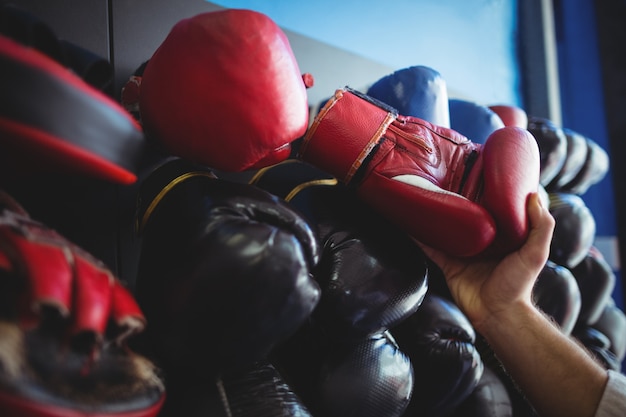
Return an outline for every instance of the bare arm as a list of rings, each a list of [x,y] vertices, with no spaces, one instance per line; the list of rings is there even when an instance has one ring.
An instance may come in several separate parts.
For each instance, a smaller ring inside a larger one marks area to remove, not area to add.
[[[476,329],[489,343],[504,367],[541,416],[593,417],[607,381],[607,372],[592,359],[590,355],[574,341],[565,335],[532,304],[532,287],[548,256],[554,221],[548,210],[542,207],[536,194],[529,199],[528,208],[531,230],[529,239],[521,249],[500,260],[474,261],[452,258],[440,252],[424,247],[428,255],[441,267],[455,301],[472,322]]]
[[[541,416],[585,416],[590,417],[594,415],[607,381],[607,372],[599,365],[574,341],[560,332],[544,315],[531,305],[515,305],[482,328],[482,334],[489,343],[506,370]]]

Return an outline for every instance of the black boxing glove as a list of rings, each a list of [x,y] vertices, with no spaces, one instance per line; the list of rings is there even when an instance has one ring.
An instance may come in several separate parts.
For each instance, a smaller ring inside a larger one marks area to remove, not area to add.
[[[596,222],[591,212],[579,195],[564,193],[549,193],[549,211],[555,220],[555,224],[550,249],[549,259],[558,264],[570,268],[574,267],[582,261],[592,246],[596,232]]]
[[[469,321],[453,302],[428,292],[418,311],[390,330],[401,350],[409,356],[414,369],[414,383],[413,394],[405,416],[443,416],[455,409],[474,391],[482,375],[484,367],[483,362],[474,344],[476,340],[475,332]]]
[[[194,378],[212,379],[224,372],[266,357],[274,346],[296,330],[312,312],[320,297],[319,287],[310,275],[319,258],[316,237],[306,221],[291,208],[274,196],[253,186],[218,179],[207,169],[174,159],[154,170],[141,185],[137,222],[142,245],[137,277],[137,298],[152,324],[146,343],[165,370],[191,382]]]
[[[402,416],[409,402],[413,385],[413,369],[409,359],[398,347],[390,332],[383,332],[360,338],[342,338],[338,335],[329,333],[312,317],[309,321],[299,328],[296,334],[277,346],[271,354],[271,361],[308,408],[314,415],[333,416],[354,415],[376,417],[397,417]]]
[[[315,271],[315,276],[322,289],[322,298],[314,313],[317,321],[328,331],[345,338],[358,338],[387,330],[415,312],[424,298],[428,285],[427,259],[421,250],[404,231],[399,229],[363,203],[349,190],[329,175],[308,164],[295,160],[288,160],[280,164],[260,171],[250,182],[285,199],[316,226],[323,250],[319,264]]]
[[[591,247],[589,251],[581,262],[570,270],[578,284],[581,295],[581,309],[577,323],[581,325],[590,325],[596,322],[611,299],[611,296],[616,283],[616,277],[611,267],[601,254],[595,247]]]
[[[344,416],[350,414],[362,416],[400,416],[408,404],[413,378],[410,362],[398,348],[386,329],[400,322],[418,309],[427,289],[427,268],[424,254],[407,235],[364,204],[351,192],[329,175],[301,161],[290,160],[260,171],[250,182],[283,198],[305,215],[317,228],[323,250],[315,275],[322,290],[322,299],[313,314],[308,337],[301,335],[281,350],[278,360],[290,376],[298,381],[296,386],[314,411],[326,416]],[[317,366],[302,365],[314,362]],[[317,341],[313,336],[317,332]]]
[[[585,137],[586,153],[585,160],[581,168],[577,173],[575,177],[561,187],[561,191],[581,195],[585,193],[590,187],[603,179],[608,172],[610,164],[609,157],[606,151],[596,142],[589,138]]]
[[[245,366],[238,370],[224,373],[217,384],[208,381],[201,383],[187,384],[183,381],[172,382],[168,392],[168,398],[159,417],[185,417],[200,416],[223,417],[312,417],[310,412],[273,364],[263,360]]]
[[[584,325],[576,328],[572,334],[588,351],[605,369],[611,369],[617,371],[621,371],[621,364],[614,353],[610,350],[611,345],[611,341],[606,335],[590,326]]]
[[[529,116],[527,129],[535,138],[539,147],[540,159],[540,184],[544,186],[549,184],[561,170],[565,162],[567,153],[567,140],[562,129],[549,119],[533,116]]]
[[[327,332],[313,319],[301,327],[295,335],[279,346],[272,353],[272,361],[314,415],[335,416],[357,415],[361,417],[401,417],[409,403],[413,386],[413,371],[410,359],[399,349],[390,332],[383,332],[356,339],[344,338]]]
[[[131,294],[104,264],[50,228],[34,220],[7,194],[0,192],[0,408],[4,417],[62,417],[78,415],[88,417],[155,417],[160,410],[164,397],[164,386],[158,369],[146,358],[130,349],[127,341],[129,336],[143,330],[145,323],[144,316]]]
[[[513,404],[505,384],[497,374],[489,368],[485,367],[482,375],[476,387],[465,401],[459,405],[449,417],[513,417]]]
[[[608,171],[610,163],[608,153],[592,139],[570,129],[560,127],[547,119],[535,117],[530,117],[528,123],[528,129],[537,140],[540,149],[541,159],[541,183],[550,192],[558,192],[582,195],[592,186],[604,178]]]
[[[570,270],[551,261],[548,261],[537,278],[533,290],[533,300],[537,307],[550,317],[557,323],[564,334],[570,334],[577,322],[581,309],[581,296],[579,287],[577,282]]]
[[[615,355],[616,359],[619,363],[622,363],[626,355],[626,316],[622,310],[617,306],[613,298],[610,298],[600,316],[598,320],[593,323],[591,327],[606,335],[610,342],[610,350]]]
[[[555,192],[564,191],[563,187],[575,178],[582,169],[588,154],[588,150],[587,139],[582,135],[570,129],[562,129],[566,139],[566,154],[564,162],[561,168],[546,187],[551,192]]]
[[[403,415],[409,403],[413,387],[413,368],[407,355],[400,350],[389,332],[378,333],[357,341],[331,340],[326,351],[321,367],[317,375],[318,385],[314,395],[314,414],[339,417],[353,414],[364,417],[398,417]]]

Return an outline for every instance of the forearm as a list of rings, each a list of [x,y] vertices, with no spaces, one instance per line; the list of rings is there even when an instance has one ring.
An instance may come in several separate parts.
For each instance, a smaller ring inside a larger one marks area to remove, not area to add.
[[[607,380],[606,371],[593,360],[590,355],[574,341],[566,336],[539,311],[530,305],[516,305],[477,329],[490,345],[506,370],[541,416],[593,417]]]

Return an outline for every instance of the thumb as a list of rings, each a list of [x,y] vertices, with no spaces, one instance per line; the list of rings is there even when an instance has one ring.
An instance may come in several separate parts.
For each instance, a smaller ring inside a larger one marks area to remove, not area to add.
[[[442,251],[429,246],[417,240],[413,240],[417,245],[427,257],[439,267],[443,268],[446,263],[451,259],[446,253]]]
[[[549,211],[542,203],[541,199],[537,193],[533,193],[529,197],[527,205],[527,210],[530,227],[529,237],[526,242],[520,250],[521,254],[530,266],[536,266],[543,267],[549,256],[551,242],[555,224],[555,221]]]

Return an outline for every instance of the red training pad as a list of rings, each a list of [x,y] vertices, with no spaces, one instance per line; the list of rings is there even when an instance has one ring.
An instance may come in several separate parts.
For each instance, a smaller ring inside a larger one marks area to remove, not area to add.
[[[107,96],[87,84],[69,70],[42,53],[0,35],[0,66],[3,72],[0,81],[0,143],[1,149],[0,160],[2,168],[0,181],[12,180],[16,177],[51,172],[75,172],[118,183],[127,184],[133,183],[136,179],[133,169],[144,143],[140,126],[121,106]]]
[[[47,404],[34,402],[30,399],[24,398],[16,395],[4,393],[0,389],[0,407],[3,411],[3,417],[156,417],[160,411],[165,400],[165,395],[157,402],[149,407],[142,409],[115,412],[115,411],[106,412],[92,411],[92,412]]]

